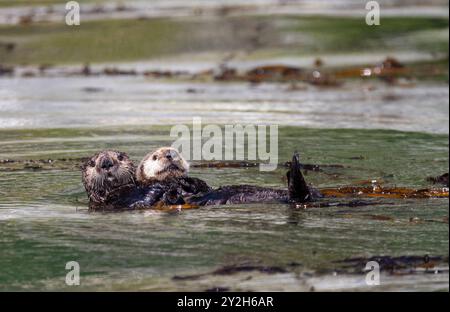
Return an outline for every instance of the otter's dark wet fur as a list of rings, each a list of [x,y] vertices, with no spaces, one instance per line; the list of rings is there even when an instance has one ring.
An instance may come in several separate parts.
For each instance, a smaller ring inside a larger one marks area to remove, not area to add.
[[[312,200],[314,195],[304,180],[300,170],[300,166],[298,154],[294,154],[291,167],[288,173],[288,190],[282,190],[246,185],[225,186],[215,190],[211,188],[202,180],[185,176],[164,179],[163,181],[154,181],[148,185],[137,185],[135,181],[135,167],[126,153],[115,151],[103,151],[94,155],[82,165],[82,180],[89,198],[89,207],[93,210],[139,209],[150,208],[159,203],[166,205],[175,205],[187,203],[201,206],[206,205],[266,202],[302,202]]]
[[[162,185],[166,185],[169,189],[177,188],[182,196],[189,196],[195,194],[200,194],[207,193],[213,191],[212,187],[211,187],[204,181],[198,178],[191,177],[185,176],[180,177],[168,178],[162,181],[154,181],[148,184],[144,184],[141,186],[151,186],[155,183]]]
[[[235,204],[240,203],[263,202],[286,202],[291,201],[300,202],[304,202],[312,199],[312,195],[300,171],[301,166],[298,153],[295,154],[290,164],[292,170],[288,172],[288,190],[273,189],[249,185],[240,185],[224,186],[214,190],[203,180],[196,178],[188,177],[189,165],[180,153],[172,147],[161,147],[145,156],[138,166],[136,175],[138,184],[144,186],[152,185],[154,183],[166,183],[173,188],[177,188],[179,192],[187,203],[199,205]]]
[[[298,153],[294,153],[289,171],[287,172],[288,186],[287,190],[267,188],[250,185],[238,185],[224,186],[206,193],[193,195],[185,200],[190,204],[203,205],[235,204],[244,203],[273,202],[289,203],[290,202],[303,203],[321,197],[321,194],[316,190],[308,186],[300,170],[301,166]]]

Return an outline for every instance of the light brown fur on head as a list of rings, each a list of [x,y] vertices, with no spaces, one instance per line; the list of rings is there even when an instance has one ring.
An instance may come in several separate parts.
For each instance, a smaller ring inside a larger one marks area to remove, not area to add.
[[[90,200],[97,203],[102,203],[112,191],[126,185],[135,185],[135,167],[134,165],[126,153],[115,151],[110,151],[106,150],[97,153],[87,160],[82,166],[82,178],[83,184],[88,194]]]
[[[171,147],[162,147],[151,153],[147,154],[138,166],[136,174],[137,181],[141,184],[147,184],[153,181],[162,181],[168,178],[173,178],[185,176],[187,175],[189,169],[189,165],[187,162],[177,150]]]

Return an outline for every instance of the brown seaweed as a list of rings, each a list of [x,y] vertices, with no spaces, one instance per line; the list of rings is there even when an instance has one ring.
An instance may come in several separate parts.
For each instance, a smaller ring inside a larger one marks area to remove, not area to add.
[[[399,275],[423,273],[431,273],[435,274],[448,272],[448,256],[431,256],[427,255],[421,256],[414,255],[398,256],[396,257],[384,255],[383,256],[361,257],[346,258],[342,260],[330,261],[335,266],[334,269],[319,269],[314,272],[316,273],[304,272],[300,275],[304,278],[310,278],[319,275],[339,273],[344,274],[355,274],[359,275],[367,273],[366,266],[368,262],[375,261],[379,264],[380,270],[392,275]],[[252,264],[235,264],[223,266],[213,271],[203,273],[188,275],[176,275],[172,277],[172,281],[193,281],[198,280],[204,277],[216,275],[225,276],[241,273],[248,273],[257,272],[270,275],[275,274],[294,273],[300,265],[294,262],[295,266],[291,263],[283,266],[267,266]],[[252,278],[249,275],[248,279]]]
[[[385,60],[379,63],[374,66],[370,66],[359,68],[352,67],[340,70],[335,73],[336,77],[341,78],[354,78],[358,77],[367,78],[374,77],[379,78],[389,83],[394,83],[398,77],[406,76],[411,73],[410,69],[408,68],[396,59],[392,57],[387,57]]]
[[[270,275],[275,274],[286,273],[289,271],[283,267],[277,266],[268,266],[245,264],[239,264],[235,265],[226,265],[219,268],[211,272],[199,274],[180,276],[177,275],[172,278],[174,280],[196,280],[202,277],[210,275],[233,275],[238,273],[253,272],[257,272]]]
[[[423,189],[413,189],[401,187],[384,187],[377,185],[373,186],[362,187],[352,186],[348,186],[336,188],[330,188],[320,189],[320,192],[326,197],[346,197],[350,196],[367,197],[390,198],[422,198],[445,197],[449,196],[449,188],[441,188],[431,189],[427,188]]]
[[[394,203],[383,203],[371,201],[357,200],[352,200],[354,201],[345,202],[341,202],[321,201],[314,202],[298,203],[294,203],[293,202],[292,207],[296,209],[306,209],[315,208],[336,207],[359,207],[364,206],[381,205],[379,204],[387,205],[391,205]]]
[[[305,71],[299,67],[295,67],[282,65],[266,65],[256,67],[246,72],[244,76],[246,81],[255,82],[278,81],[283,81],[298,80],[305,79]]]
[[[16,45],[16,43],[12,42],[0,42],[0,49],[4,49],[5,51],[9,53],[13,51],[15,49]]]
[[[13,75],[14,73],[14,67],[10,66],[8,66],[0,64],[0,76],[5,75]]]
[[[419,269],[432,270],[435,274],[435,268],[441,265],[448,265],[448,256],[433,256],[426,255],[422,256],[401,256],[397,257],[385,256],[375,256],[368,258],[361,257],[359,258],[349,258],[337,261],[333,261],[333,263],[337,264],[346,271],[353,270],[357,273],[364,273],[366,264],[371,261],[376,261],[380,266],[380,271],[385,271],[391,274],[408,273],[414,273]]]

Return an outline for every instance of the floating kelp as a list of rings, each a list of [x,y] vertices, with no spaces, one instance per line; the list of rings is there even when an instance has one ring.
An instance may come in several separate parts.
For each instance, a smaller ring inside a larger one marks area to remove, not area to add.
[[[389,82],[394,82],[395,78],[402,77],[411,74],[411,70],[396,59],[392,57],[387,57],[385,60],[379,63],[374,66],[370,66],[361,68],[356,67],[339,70],[334,73],[337,78],[355,78],[359,77],[366,78],[374,77],[382,79]]]
[[[69,169],[79,169],[81,163],[83,163],[87,158],[61,158],[59,159],[48,159],[26,160],[0,159],[0,171],[13,171],[32,170],[34,171],[39,170],[52,170],[56,169],[60,170]]]
[[[197,168],[247,168],[258,167],[260,164],[257,162],[235,161],[212,161],[208,162],[195,162],[190,165],[190,167]]]
[[[378,78],[389,83],[404,86],[414,86],[410,79],[421,76],[443,76],[442,66],[430,64],[426,69],[415,66],[406,66],[394,58],[388,57],[384,61],[372,66],[339,68],[333,67],[322,67],[323,61],[316,61],[312,69],[280,64],[263,64],[247,70],[231,67],[225,63],[216,67],[196,72],[185,70],[158,70],[142,68],[137,69],[133,68],[113,67],[93,68],[88,64],[83,64],[80,69],[73,68],[50,66],[43,64],[36,67],[30,66],[23,68],[17,67],[19,75],[30,77],[39,76],[50,76],[54,77],[63,76],[142,76],[151,79],[173,79],[194,81],[243,82],[248,82],[253,84],[266,83],[290,83],[289,91],[304,89],[304,85],[311,85],[319,87],[338,87],[342,85],[345,79],[354,79],[359,78],[366,79],[372,77]],[[14,74],[13,68],[0,65],[0,75]]]
[[[326,197],[346,197],[350,196],[367,197],[394,198],[424,198],[445,197],[449,196],[449,188],[423,189],[413,189],[401,187],[384,187],[377,185],[373,186],[362,187],[354,186],[350,186],[335,188],[330,188],[320,189],[320,192]]]
[[[395,220],[393,217],[384,215],[365,214],[364,214],[361,215],[357,217],[361,217],[367,219],[379,221],[393,221]],[[354,216],[352,215],[346,215],[346,217],[348,217],[352,218]]]
[[[202,277],[210,275],[233,275],[239,273],[253,272],[257,272],[265,274],[269,274],[286,273],[289,271],[283,267],[277,266],[265,266],[261,265],[241,264],[234,264],[232,265],[227,265],[219,268],[211,272],[200,274],[180,276],[176,275],[172,279],[176,281],[191,280],[196,280]]]
[[[367,274],[368,269],[366,267],[367,263],[372,262],[377,262],[381,272],[392,275],[403,275],[423,273],[431,273],[436,274],[448,272],[448,256],[431,256],[427,255],[421,256],[411,255],[394,257],[390,256],[357,257],[340,260],[332,261],[333,269],[324,269],[312,270],[299,274],[295,274],[297,278],[305,280],[315,277],[332,274],[342,274],[363,275]],[[227,276],[244,273],[247,274],[248,279],[252,278],[252,274],[266,274],[270,275],[277,274],[298,273],[303,271],[301,263],[296,262],[291,262],[285,265],[269,266],[249,263],[224,265],[212,271],[203,273],[188,275],[174,275],[171,280],[178,282],[191,281],[195,281],[212,276]]]
[[[85,64],[82,68],[80,72],[83,75],[87,76],[91,75],[92,72],[89,64]]]
[[[152,70],[148,70],[143,72],[143,75],[147,77],[156,78],[166,78],[179,77],[184,75],[188,75],[188,73],[184,71],[167,71],[169,70],[164,71]]]
[[[283,65],[268,65],[264,66],[259,66],[252,69],[246,72],[243,77],[247,80],[251,82],[281,81],[301,80],[306,79],[305,70],[298,67],[287,66]]]
[[[176,205],[165,205],[160,202],[161,203],[157,203],[153,208],[152,206],[152,210],[154,210],[171,213],[177,213],[183,210],[197,209],[200,207],[197,205],[186,204]]]
[[[409,74],[410,70],[404,65],[394,58],[388,57],[383,61],[371,67],[359,68],[336,69],[330,68],[326,70],[321,68],[323,64],[323,60],[316,60],[315,64],[315,69],[309,69],[285,65],[263,65],[255,67],[241,74],[237,69],[228,67],[221,67],[219,73],[216,73],[212,70],[205,71],[197,75],[203,77],[211,75],[218,81],[247,81],[252,83],[273,82],[305,82],[317,86],[339,86],[343,83],[339,79],[343,78],[370,77],[377,77],[391,82],[395,78]]]
[[[375,256],[368,258],[360,257],[362,258],[350,258],[332,262],[337,264],[339,269],[347,273],[366,273],[366,264],[369,262],[374,261],[378,263],[381,271],[396,275],[399,274],[413,274],[422,271],[426,272],[439,273],[444,271],[448,272],[448,266],[449,260],[448,256],[432,256],[427,255],[423,256],[401,256],[397,257],[385,256]]]
[[[36,77],[37,75],[37,73],[33,71],[25,71],[20,75],[25,78],[30,77]]]
[[[77,169],[87,158],[59,158],[57,159],[0,159],[0,170],[11,171],[29,169],[31,168],[44,170],[49,169],[67,169],[76,167]],[[190,164],[191,168],[215,168],[219,169],[226,168],[252,168],[261,166],[259,162],[243,161],[204,161],[202,162],[193,162]],[[324,171],[320,168],[346,168],[342,165],[332,164],[301,164],[301,169],[309,171]],[[101,92],[102,89],[83,88],[84,92]],[[277,165],[280,167],[289,168],[291,162],[284,162]]]
[[[315,69],[315,71],[293,66],[281,65],[261,65],[253,68],[243,73],[239,73],[237,69],[226,67],[222,68],[218,73],[213,74],[214,80],[221,81],[246,81],[252,83],[275,82],[303,82],[317,86],[337,86],[341,85],[341,82],[337,81],[331,70],[328,71]],[[199,75],[204,77],[214,72],[212,71],[206,71]]]
[[[449,196],[449,188],[434,188],[414,189],[402,187],[383,187],[376,181],[361,181],[361,184],[373,183],[368,186],[347,186],[335,188],[328,188],[320,189],[320,192],[326,197],[353,197],[351,196],[364,197],[395,198],[428,198],[439,197],[441,198]],[[86,158],[63,158],[59,159],[18,160],[10,159],[6,159],[0,160],[0,171],[43,170],[55,170],[78,169]],[[218,169],[227,168],[253,168],[257,167],[261,164],[257,162],[236,161],[226,162],[195,162],[191,164],[191,168],[214,168]],[[355,201],[346,203],[326,203],[322,202],[301,204],[296,208],[308,208],[338,206],[362,206],[372,204],[361,201]],[[323,172],[323,168],[345,168],[345,166],[332,164],[328,165],[324,164],[319,165],[315,164],[302,164],[301,169],[308,171]],[[289,168],[291,162],[279,163],[279,166]],[[438,177],[441,181],[445,180],[446,174]]]
[[[112,67],[114,68],[105,68],[103,71],[104,74],[108,76],[115,75],[128,75],[133,76],[137,75],[137,72],[134,70],[124,70],[116,68]]]
[[[258,167],[262,164],[258,162],[244,161],[210,161],[206,162],[195,162],[191,163],[191,167],[196,168],[249,168]],[[347,168],[343,165],[335,164],[300,164],[301,169],[309,171],[324,171],[320,168],[335,168],[340,169]],[[291,163],[290,161],[286,162],[280,163],[277,165],[280,167],[289,168]]]
[[[16,43],[12,42],[0,42],[0,50],[2,50],[2,49],[9,53],[10,52],[11,52],[15,49],[16,45]]]
[[[24,15],[19,17],[19,25],[24,26],[28,26],[32,23],[33,23],[35,15],[31,13],[32,14]]]
[[[325,72],[325,71],[314,70],[313,72],[308,75],[306,82],[316,86],[327,87],[336,87],[342,85],[342,82],[337,80],[336,76],[334,74]]]
[[[5,75],[13,75],[14,73],[14,67],[10,66],[8,66],[0,64],[0,76]]]
[[[392,203],[384,203],[371,201],[359,200],[351,200],[353,201],[345,202],[322,201],[311,202],[301,203],[296,203],[292,204],[293,208],[298,209],[322,208],[329,207],[359,207],[364,206],[381,205],[379,204],[388,205],[392,205]]]

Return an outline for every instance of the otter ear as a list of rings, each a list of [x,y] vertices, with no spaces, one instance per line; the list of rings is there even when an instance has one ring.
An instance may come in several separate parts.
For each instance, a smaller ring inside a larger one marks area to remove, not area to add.
[[[92,162],[93,162],[92,158],[90,158],[86,159],[81,165],[80,168],[83,172],[84,171],[90,166],[91,166]]]
[[[119,155],[117,156],[120,161],[124,160],[125,159],[129,159],[129,157],[127,153],[118,151],[117,154]]]

